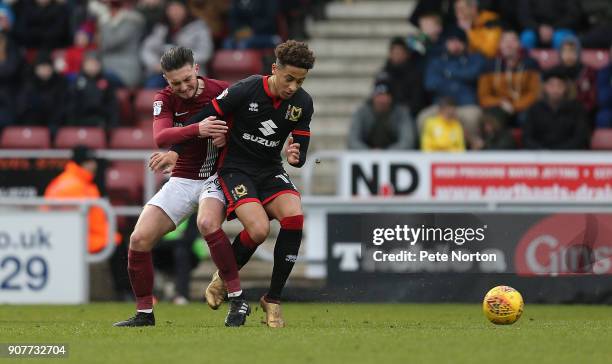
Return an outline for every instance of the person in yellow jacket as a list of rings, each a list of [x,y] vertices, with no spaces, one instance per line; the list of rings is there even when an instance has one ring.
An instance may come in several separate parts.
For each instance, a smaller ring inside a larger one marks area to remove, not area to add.
[[[426,119],[425,122],[421,139],[421,150],[425,152],[460,152],[465,151],[465,138],[463,128],[456,116],[456,107],[453,98],[442,98],[439,103],[439,113]]]
[[[496,56],[502,32],[501,21],[498,14],[489,10],[478,10],[478,0],[457,0],[454,4],[455,12],[457,19],[457,26],[466,32],[469,42],[469,50],[480,53],[488,58],[492,58]]]
[[[93,199],[100,198],[100,192],[93,180],[95,176],[98,166],[93,152],[86,147],[79,146],[73,149],[73,156],[71,161],[67,163],[64,171],[50,182],[45,191],[44,197],[50,199]],[[95,207],[90,208],[88,219],[88,251],[91,253],[96,253],[102,250],[106,246],[108,233],[108,223],[104,211],[99,207]],[[116,244],[120,242],[121,237],[118,233],[115,237]]]

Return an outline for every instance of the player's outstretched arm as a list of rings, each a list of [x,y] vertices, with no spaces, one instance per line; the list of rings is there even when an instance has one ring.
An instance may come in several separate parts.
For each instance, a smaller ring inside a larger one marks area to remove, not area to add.
[[[309,145],[310,136],[310,132],[305,132],[294,130],[292,133],[292,137],[289,138],[287,149],[285,151],[287,158],[288,163],[294,167],[300,168],[305,164]]]

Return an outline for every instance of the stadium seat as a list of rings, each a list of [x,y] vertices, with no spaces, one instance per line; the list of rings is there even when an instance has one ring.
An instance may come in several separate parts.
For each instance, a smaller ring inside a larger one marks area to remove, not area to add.
[[[591,150],[612,150],[612,128],[598,128],[600,129],[595,129],[592,135],[591,142]]]
[[[535,59],[543,70],[545,70],[555,66],[559,63],[559,57],[557,52],[553,49],[532,49],[529,53],[530,56]]]
[[[114,162],[106,168],[105,177],[106,189],[111,200],[119,200],[128,202],[130,204],[142,204],[142,195],[144,176],[144,168],[142,162],[125,161],[127,162]]]
[[[106,135],[104,129],[96,127],[64,127],[59,129],[56,136],[55,143],[55,148],[72,148],[78,145],[84,145],[96,149],[102,149],[106,147]]]
[[[151,119],[153,115],[153,103],[155,95],[157,92],[157,90],[141,89],[137,91],[135,99],[135,118],[137,122],[144,119]]]
[[[114,149],[157,149],[153,137],[152,129],[150,126],[147,128],[136,128],[122,127],[111,130],[109,148]]]
[[[213,58],[211,67],[213,76],[218,79],[233,82],[254,74],[260,74],[262,70],[263,66],[260,52],[252,50],[219,50]]]
[[[132,92],[128,89],[122,88],[116,90],[116,94],[117,102],[119,106],[120,120],[120,125],[133,125],[134,121],[134,113],[132,101]]]
[[[584,64],[596,69],[601,69],[609,64],[609,53],[607,50],[593,49],[584,49],[581,54],[581,59]]]
[[[50,132],[47,127],[35,126],[7,126],[4,130],[0,144],[1,147],[7,149],[47,149],[51,147]]]

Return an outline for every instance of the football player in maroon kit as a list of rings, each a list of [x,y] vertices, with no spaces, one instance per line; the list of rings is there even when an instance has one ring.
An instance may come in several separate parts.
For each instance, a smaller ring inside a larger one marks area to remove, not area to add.
[[[170,179],[162,188],[145,206],[130,237],[128,256],[128,271],[137,307],[136,315],[124,321],[117,322],[113,326],[155,326],[153,310],[153,267],[151,249],[167,233],[173,230],[197,208],[197,225],[208,245],[212,258],[218,269],[219,274],[225,283],[230,301],[230,309],[225,321],[226,326],[242,326],[251,310],[242,294],[237,266],[229,239],[221,228],[225,215],[225,200],[218,181],[216,171],[217,167],[218,147],[225,145],[226,122],[211,117],[189,126],[183,126],[183,122],[196,113],[229,86],[226,82],[205,78],[198,76],[199,65],[194,64],[193,53],[189,48],[177,47],[166,51],[161,58],[161,67],[169,86],[157,93],[153,102],[154,138],[160,148],[182,143],[183,147]],[[154,169],[158,163],[163,163],[163,158],[158,154],[152,157],[151,165]]]

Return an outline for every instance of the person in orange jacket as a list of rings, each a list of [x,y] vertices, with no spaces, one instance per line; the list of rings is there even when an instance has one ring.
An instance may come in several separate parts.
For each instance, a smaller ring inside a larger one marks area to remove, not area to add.
[[[100,198],[100,191],[93,181],[98,167],[93,151],[84,146],[79,146],[73,149],[73,156],[71,161],[67,163],[64,171],[50,182],[45,191],[44,197],[50,199],[93,199]],[[88,251],[91,253],[96,253],[102,250],[107,245],[108,223],[103,209],[99,207],[94,206],[90,208],[88,219]],[[115,237],[116,244],[120,244],[121,238],[118,232]]]

